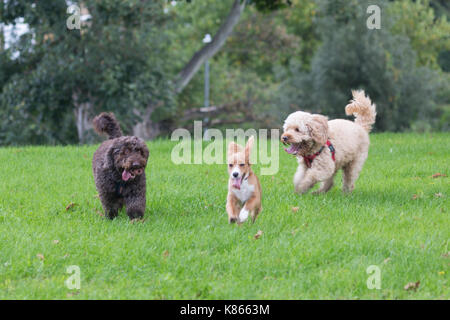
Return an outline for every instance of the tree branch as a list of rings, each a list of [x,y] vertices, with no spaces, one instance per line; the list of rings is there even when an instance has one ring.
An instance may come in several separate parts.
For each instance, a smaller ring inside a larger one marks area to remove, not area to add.
[[[189,82],[204,62],[215,54],[224,44],[226,40],[239,20],[242,13],[245,7],[246,0],[235,0],[229,14],[210,43],[205,44],[200,50],[196,52],[180,73],[178,74],[175,86],[176,93],[180,93]]]
[[[180,120],[183,121],[187,121],[195,119],[199,119],[207,117],[210,118],[222,114],[229,114],[235,112],[241,112],[245,114],[250,104],[249,102],[237,101],[230,103],[226,103],[218,106],[214,106],[198,108],[194,108],[183,111],[183,115]]]

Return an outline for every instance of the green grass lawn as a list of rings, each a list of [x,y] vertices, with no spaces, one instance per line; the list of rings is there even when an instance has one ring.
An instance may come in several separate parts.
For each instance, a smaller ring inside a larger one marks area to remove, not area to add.
[[[280,171],[274,176],[259,176],[263,191],[263,211],[255,224],[228,225],[225,207],[228,179],[225,165],[174,165],[170,159],[171,150],[175,143],[168,141],[149,142],[150,157],[147,169],[147,206],[144,223],[131,223],[124,211],[113,221],[103,218],[92,175],[91,161],[95,146],[0,148],[0,299],[419,299],[449,299],[450,250],[449,177],[431,178],[434,173],[450,174],[450,134],[372,134],[370,154],[352,195],[344,195],[341,191],[341,174],[337,177],[335,186],[328,194],[299,196],[293,193],[292,179],[297,163],[289,154],[280,151]],[[71,290],[65,287],[66,267],[77,264],[81,271],[81,290]],[[381,269],[381,290],[368,290],[366,270],[372,264]],[[421,281],[417,291],[403,289],[407,283]],[[253,238],[259,229],[264,232],[259,239]],[[76,205],[66,210],[70,202]],[[292,207],[300,207],[296,213]]]

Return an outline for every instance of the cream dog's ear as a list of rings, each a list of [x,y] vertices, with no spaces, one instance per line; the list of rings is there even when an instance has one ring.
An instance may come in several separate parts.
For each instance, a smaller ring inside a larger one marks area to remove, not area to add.
[[[312,115],[312,119],[305,124],[308,128],[310,132],[310,134],[313,140],[319,144],[325,144],[328,138],[328,118],[324,116],[315,114],[317,115]]]
[[[254,142],[254,136],[251,136],[248,140],[245,147],[245,157],[246,163],[250,163],[250,156],[251,150],[253,146]]]
[[[243,148],[239,145],[234,142],[230,142],[228,146],[228,158],[230,158],[233,154],[244,151],[243,150]]]

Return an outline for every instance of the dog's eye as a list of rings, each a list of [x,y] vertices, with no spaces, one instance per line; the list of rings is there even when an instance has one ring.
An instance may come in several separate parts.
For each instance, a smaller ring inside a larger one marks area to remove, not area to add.
[[[299,128],[295,128],[295,131],[298,132],[299,132]]]
[[[246,164],[240,164],[241,168],[242,167]]]
[[[229,167],[232,167],[233,165],[234,164],[229,164]]]

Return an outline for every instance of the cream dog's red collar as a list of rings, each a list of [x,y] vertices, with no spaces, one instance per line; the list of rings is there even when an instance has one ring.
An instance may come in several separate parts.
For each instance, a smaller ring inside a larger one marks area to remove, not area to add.
[[[319,151],[311,155],[303,156],[304,161],[307,167],[310,168],[311,168],[312,165],[312,161],[322,152],[325,147],[326,146],[322,146]],[[335,161],[335,149],[334,147],[329,140],[327,140],[326,145],[330,150],[333,161]]]

